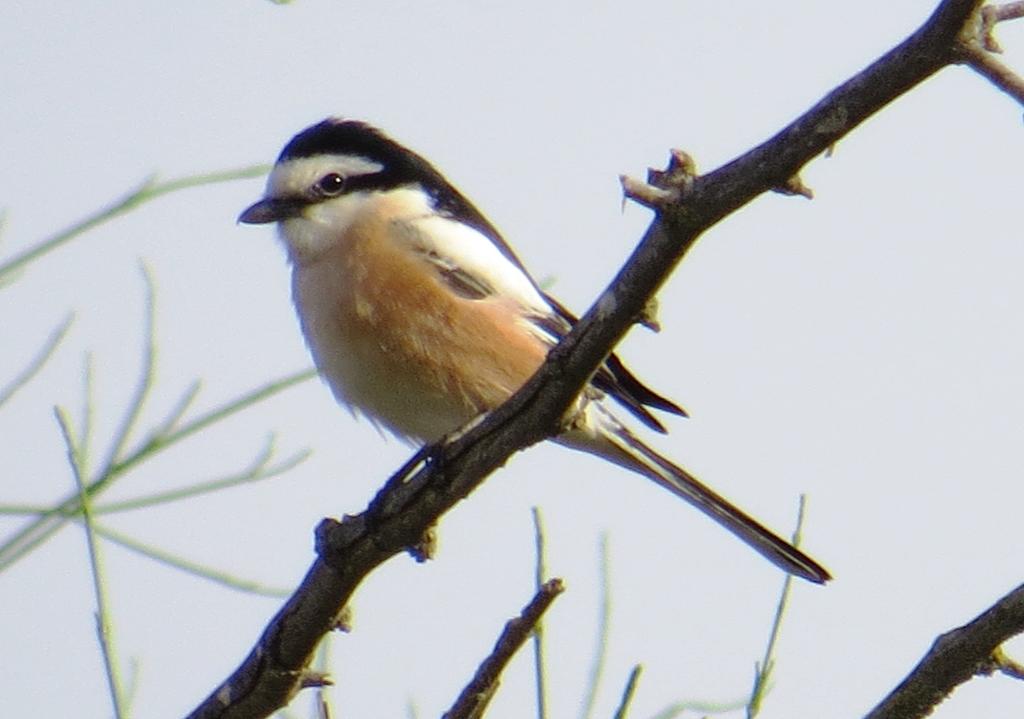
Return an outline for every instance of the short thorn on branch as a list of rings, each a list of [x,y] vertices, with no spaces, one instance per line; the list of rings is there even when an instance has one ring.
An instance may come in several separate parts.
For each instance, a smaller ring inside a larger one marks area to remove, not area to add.
[[[781,194],[791,196],[797,195],[802,196],[808,199],[813,199],[814,195],[813,190],[805,185],[799,175],[794,175],[789,178],[781,185],[774,188],[774,191]]]
[[[670,205],[679,204],[691,190],[696,176],[696,165],[692,157],[683,150],[672,149],[669,162],[665,170],[649,168],[646,182],[626,175],[620,175],[620,182],[623,189],[624,199],[630,199],[644,206],[657,211]]]
[[[660,304],[657,296],[653,296],[648,299],[645,305],[638,320],[639,324],[649,330],[656,333],[660,332],[661,328],[660,322],[658,318],[658,313]]]
[[[333,630],[349,634],[352,630],[353,614],[350,605],[345,604],[337,614],[331,626]]]
[[[437,548],[437,535],[436,526],[431,526],[425,530],[416,544],[408,548],[407,550],[411,557],[418,563],[423,563],[435,557]]]
[[[443,715],[442,719],[476,719],[480,717],[497,688],[501,674],[512,657],[531,635],[549,606],[566,588],[560,578],[552,578],[539,587],[531,601],[524,607],[520,614],[507,622],[492,651],[480,664],[474,676],[460,694],[451,709]]]

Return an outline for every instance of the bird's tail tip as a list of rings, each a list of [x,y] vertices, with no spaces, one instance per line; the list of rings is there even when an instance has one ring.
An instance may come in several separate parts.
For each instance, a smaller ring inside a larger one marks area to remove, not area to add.
[[[590,436],[562,437],[562,442],[599,455],[649,478],[688,502],[726,528],[775,565],[790,574],[815,584],[824,585],[833,578],[826,568],[793,544],[778,535],[713,490],[683,468],[675,464],[638,439],[606,411],[597,407],[593,425],[601,429]]]

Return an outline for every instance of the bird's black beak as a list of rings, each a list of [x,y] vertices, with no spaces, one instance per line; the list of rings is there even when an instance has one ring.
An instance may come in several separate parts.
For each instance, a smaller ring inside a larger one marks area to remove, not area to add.
[[[249,224],[265,224],[284,220],[300,215],[307,203],[295,198],[266,198],[255,203],[243,211],[238,218],[238,222]]]

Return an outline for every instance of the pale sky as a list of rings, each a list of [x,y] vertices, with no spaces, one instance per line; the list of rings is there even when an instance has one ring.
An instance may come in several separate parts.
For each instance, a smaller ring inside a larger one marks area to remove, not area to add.
[[[662,333],[631,331],[620,352],[636,373],[692,411],[654,444],[782,534],[791,531],[800,493],[809,497],[803,545],[837,577],[829,586],[796,585],[778,648],[775,682],[762,717],[848,717],[862,715],[904,677],[939,634],[966,622],[1023,580],[1020,558],[1024,415],[1023,245],[1020,226],[1021,108],[965,68],[950,68],[881,113],[802,174],[817,198],[763,197],[706,234],[660,295]],[[569,306],[581,313],[609,280],[649,223],[649,211],[622,205],[617,176],[663,165],[670,147],[685,148],[708,170],[761,141],[924,22],[934,2],[539,3],[347,2],[34,3],[14,1],[0,24],[1,207],[0,262],[123,195],[153,172],[164,178],[271,162],[292,134],[332,113],[370,121],[435,162],[503,232],[528,266]],[[609,534],[613,602],[609,657],[595,716],[611,716],[632,664],[645,664],[631,717],[649,717],[675,701],[743,699],[764,646],[783,575],[696,511],[633,474],[558,447],[544,445],[517,456],[441,523],[439,557],[425,566],[397,557],[367,580],[354,599],[354,632],[332,641],[333,703],[344,717],[438,716],[452,702],[502,628],[532,594],[534,504],[546,515],[549,569],[569,586],[548,615],[552,717],[577,717],[590,665],[598,610],[597,549],[602,531]],[[80,416],[84,355],[92,356],[96,464],[120,420],[138,373],[145,289],[137,265],[144,260],[157,286],[158,381],[141,426],[156,424],[195,377],[204,380],[197,413],[310,363],[289,300],[289,269],[271,229],[235,225],[237,213],[260,196],[263,181],[254,179],[169,195],[44,257],[0,291],[0,386],[18,372],[68,311],[76,314],[69,336],[45,371],[0,411],[0,504],[46,504],[74,487],[52,411],[57,404]],[[320,517],[358,511],[411,450],[339,409],[324,386],[313,380],[138,468],[110,492],[109,500],[133,497],[232,473],[256,457],[271,431],[281,458],[308,446],[314,457],[282,478],[177,504],[109,516],[109,526],[165,549],[270,585],[294,587],[312,560],[312,531]],[[137,667],[133,717],[174,717],[192,710],[243,658],[281,602],[221,588],[105,543],[103,551],[121,664]],[[82,528],[71,525],[0,575],[0,705],[5,716],[111,716],[94,629],[95,607]],[[962,687],[935,715],[944,719],[1013,715],[1024,705],[1024,685],[997,676]],[[488,716],[523,717],[533,712],[532,657],[526,651],[512,664]],[[1024,70],[1024,24],[1000,28],[1007,63]],[[3,516],[4,535],[25,521]],[[307,717],[307,698],[298,698],[293,714]]]

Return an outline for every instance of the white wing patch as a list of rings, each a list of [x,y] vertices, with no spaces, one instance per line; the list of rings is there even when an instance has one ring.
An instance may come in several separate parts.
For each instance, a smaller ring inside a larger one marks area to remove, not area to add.
[[[438,215],[426,214],[411,220],[410,224],[415,231],[415,241],[421,245],[421,249],[436,255],[438,263],[468,277],[473,277],[480,286],[490,288],[494,294],[513,301],[524,310],[524,315],[550,316],[553,311],[527,275],[507,258],[500,251],[487,237],[472,227]]]

